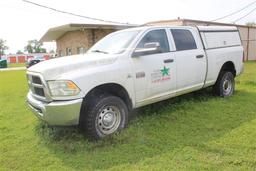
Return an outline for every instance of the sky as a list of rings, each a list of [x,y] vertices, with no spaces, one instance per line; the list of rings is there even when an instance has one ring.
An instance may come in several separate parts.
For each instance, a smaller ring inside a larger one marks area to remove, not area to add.
[[[242,8],[254,0],[172,0],[156,0],[152,1],[148,0],[89,0],[29,0],[31,1],[54,8],[82,15],[101,19],[134,24],[141,24],[152,21],[174,19],[181,18],[203,20],[209,21],[229,14]],[[19,50],[25,51],[24,50],[28,40],[37,39],[39,40],[46,32],[49,28],[70,23],[98,23],[100,22],[59,13],[42,8],[26,3],[22,0],[0,0],[0,14],[1,18],[0,33],[0,38],[4,39],[9,49],[6,53],[15,53]],[[230,17],[218,21],[223,22],[231,23],[235,20],[245,15],[255,8],[256,8],[256,3],[246,9]],[[256,10],[237,23],[238,24],[244,24],[247,22],[251,22],[256,21]],[[45,43],[44,46],[48,50],[55,49],[55,43]]]

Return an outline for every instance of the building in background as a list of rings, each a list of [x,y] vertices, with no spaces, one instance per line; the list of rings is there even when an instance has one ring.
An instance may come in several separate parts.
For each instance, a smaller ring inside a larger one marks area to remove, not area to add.
[[[57,56],[66,56],[85,53],[89,48],[99,40],[108,34],[113,32],[119,30],[135,26],[133,25],[124,25],[104,24],[69,24],[61,26],[58,27],[50,28],[40,40],[42,42],[50,42],[54,41],[56,42],[57,50],[56,49]]]
[[[3,58],[6,59],[8,63],[24,63],[28,61],[28,59],[33,58],[38,56],[46,58],[44,59],[47,60],[55,56],[55,54],[43,53],[34,53],[32,54],[15,54],[7,55]]]
[[[169,20],[155,21],[144,24],[147,25],[167,25],[186,26],[236,26],[239,30],[241,36],[242,42],[244,49],[244,61],[251,60],[256,60],[256,27],[243,25],[232,24],[224,23],[212,22],[196,20],[184,19],[179,19],[175,20]]]

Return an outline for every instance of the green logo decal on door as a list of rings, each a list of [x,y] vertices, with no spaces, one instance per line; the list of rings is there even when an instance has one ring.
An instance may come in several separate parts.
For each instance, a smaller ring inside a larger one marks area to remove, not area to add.
[[[164,66],[163,69],[153,71],[153,73],[151,73],[151,83],[162,83],[166,81],[169,81],[171,79],[170,74],[170,68],[168,68]]]

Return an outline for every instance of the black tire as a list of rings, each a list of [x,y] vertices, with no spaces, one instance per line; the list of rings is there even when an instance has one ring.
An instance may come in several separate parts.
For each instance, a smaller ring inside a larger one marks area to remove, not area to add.
[[[213,87],[213,91],[214,95],[215,95],[223,97],[231,97],[229,96],[233,95],[235,88],[235,83],[234,76],[231,72],[225,71],[221,71],[221,73],[220,73],[218,78],[214,86]]]
[[[88,137],[93,140],[97,140],[113,134],[116,132],[118,132],[126,127],[128,122],[128,110],[126,105],[123,101],[123,100],[118,97],[107,94],[101,93],[96,93],[87,100],[88,99],[85,99],[86,103],[82,105],[84,106],[82,108],[81,115],[84,116],[79,118],[83,120],[81,122],[81,126],[85,132]]]

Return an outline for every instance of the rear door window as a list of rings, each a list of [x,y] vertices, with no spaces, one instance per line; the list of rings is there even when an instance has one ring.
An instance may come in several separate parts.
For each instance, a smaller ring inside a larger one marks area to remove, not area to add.
[[[181,29],[171,29],[171,32],[173,36],[174,41],[176,46],[176,50],[179,51],[188,50],[197,49],[197,46],[194,38],[192,34],[189,30]]]

